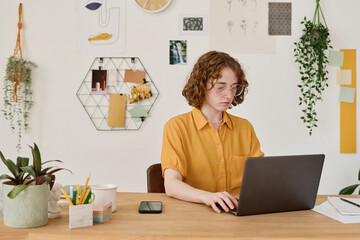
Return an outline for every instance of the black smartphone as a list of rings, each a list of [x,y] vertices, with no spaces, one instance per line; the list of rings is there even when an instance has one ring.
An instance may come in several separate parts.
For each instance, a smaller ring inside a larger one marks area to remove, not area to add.
[[[162,202],[160,201],[141,201],[139,208],[139,213],[161,213],[162,211]]]

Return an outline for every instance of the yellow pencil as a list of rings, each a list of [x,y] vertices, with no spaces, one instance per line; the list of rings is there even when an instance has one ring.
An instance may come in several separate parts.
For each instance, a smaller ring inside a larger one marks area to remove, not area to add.
[[[69,204],[69,205],[73,205],[73,204],[70,198],[65,190],[61,187],[62,192]]]
[[[87,187],[90,177],[90,172],[89,175],[87,179],[86,180],[85,184],[83,188],[83,190],[81,194],[79,204],[82,204],[80,203],[84,201],[83,200]]]
[[[90,189],[88,189],[87,188],[86,193],[81,203],[81,204],[85,204],[84,203],[88,196],[90,192]]]
[[[78,197],[80,190],[80,186],[78,183],[76,186],[76,196],[74,196],[75,198],[75,202],[77,206],[79,203]]]

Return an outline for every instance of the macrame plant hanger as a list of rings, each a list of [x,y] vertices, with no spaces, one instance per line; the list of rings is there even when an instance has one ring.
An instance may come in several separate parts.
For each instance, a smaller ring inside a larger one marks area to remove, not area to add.
[[[21,38],[22,20],[22,3],[20,3],[18,12],[19,12],[18,32],[17,36],[16,45],[15,47],[13,56],[15,57],[15,56],[23,60],[21,44]],[[14,79],[13,100],[17,103],[18,101],[17,90],[19,83],[23,81],[23,78],[21,72],[20,74],[20,78],[19,80],[18,72],[16,72],[14,78]]]

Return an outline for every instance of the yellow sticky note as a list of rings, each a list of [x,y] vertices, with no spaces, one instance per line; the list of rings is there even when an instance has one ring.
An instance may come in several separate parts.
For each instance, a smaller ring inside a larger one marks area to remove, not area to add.
[[[126,100],[126,94],[109,94],[109,105],[108,122],[108,126],[113,127],[125,127],[125,120]]]
[[[350,70],[345,70],[339,69],[341,70],[337,70],[336,79],[336,83],[339,85],[351,85],[351,76],[352,71]]]

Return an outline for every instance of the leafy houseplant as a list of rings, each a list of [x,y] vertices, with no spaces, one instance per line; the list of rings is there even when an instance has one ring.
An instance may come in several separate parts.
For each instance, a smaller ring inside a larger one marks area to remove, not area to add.
[[[33,159],[33,165],[28,165],[29,161],[29,158],[19,157],[17,159],[16,164],[11,160],[5,158],[0,150],[0,155],[1,159],[6,166],[13,175],[13,177],[6,174],[0,175],[0,181],[5,179],[9,180],[6,184],[15,185],[13,189],[8,195],[9,198],[14,199],[19,193],[27,188],[31,184],[40,185],[45,182],[49,185],[51,190],[55,180],[55,176],[54,173],[61,170],[66,170],[72,172],[69,170],[64,168],[48,167],[43,169],[41,166],[50,162],[63,162],[59,160],[51,160],[44,162],[41,161],[41,157],[40,152],[38,147],[34,142],[34,147],[28,146],[31,148]]]
[[[351,195],[356,189],[360,184],[353,184],[355,185],[351,185],[344,188],[340,190],[339,194],[342,195]],[[358,175],[358,179],[360,182],[360,171],[359,169]],[[360,195],[360,191],[359,189],[359,193]]]
[[[54,173],[63,170],[71,171],[67,169],[54,167],[47,167],[43,168],[43,165],[53,162],[62,162],[59,160],[53,160],[42,162],[40,152],[38,147],[34,142],[34,147],[30,146],[33,159],[33,165],[29,165],[29,158],[18,157],[16,163],[9,159],[5,158],[0,150],[0,158],[7,167],[13,176],[11,176],[4,174],[0,176],[0,180],[9,180],[2,184],[3,188],[4,216],[4,225],[12,227],[25,228],[42,226],[48,223],[48,198],[49,184],[51,189],[55,181],[55,177]]]
[[[313,19],[312,21],[305,19],[300,23],[304,25],[303,33],[298,42],[295,42],[294,55],[296,59],[295,62],[299,64],[299,71],[301,75],[301,84],[297,85],[300,89],[301,95],[299,98],[299,105],[303,105],[302,115],[300,118],[309,130],[309,135],[311,135],[314,127],[318,127],[317,123],[318,121],[316,110],[316,102],[322,99],[322,93],[328,85],[327,80],[328,71],[326,69],[328,63],[328,59],[325,53],[325,51],[332,47],[330,44],[329,31],[322,11],[320,5],[320,0],[316,0],[316,7]],[[321,22],[323,21],[325,25]]]
[[[33,104],[32,97],[32,90],[31,86],[32,80],[31,76],[32,68],[37,66],[32,62],[24,60],[22,54],[20,29],[22,29],[21,15],[22,11],[22,5],[20,2],[19,9],[19,14],[18,31],[16,45],[13,56],[9,57],[6,68],[6,73],[3,86],[4,96],[3,94],[4,105],[3,112],[5,117],[10,123],[10,127],[13,132],[16,131],[18,139],[17,150],[20,151],[22,134],[28,130],[29,122],[29,116],[30,110]]]
[[[9,124],[12,131],[17,133],[18,141],[17,148],[19,152],[21,142],[22,134],[28,130],[29,122],[29,115],[31,108],[33,104],[32,97],[32,90],[31,86],[32,80],[31,76],[32,68],[36,66],[34,63],[19,58],[15,56],[10,56],[8,60],[4,82],[3,88],[4,94],[3,96],[4,104],[3,112],[6,119],[10,122]]]

